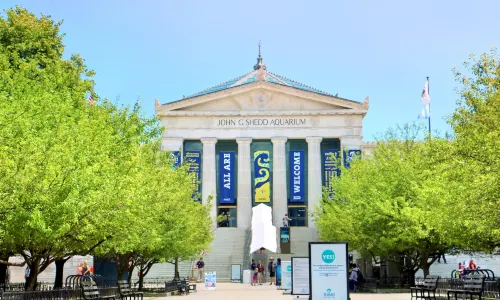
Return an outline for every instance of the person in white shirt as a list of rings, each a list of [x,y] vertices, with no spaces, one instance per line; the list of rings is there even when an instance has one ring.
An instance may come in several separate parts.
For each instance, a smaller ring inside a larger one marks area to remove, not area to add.
[[[349,286],[351,291],[356,291],[356,287],[358,283],[358,275],[359,269],[356,264],[353,264],[352,266],[352,270],[349,277]]]
[[[285,215],[282,220],[283,220],[283,227],[289,227],[289,221],[293,220],[289,218],[287,213],[286,215],[285,213]]]

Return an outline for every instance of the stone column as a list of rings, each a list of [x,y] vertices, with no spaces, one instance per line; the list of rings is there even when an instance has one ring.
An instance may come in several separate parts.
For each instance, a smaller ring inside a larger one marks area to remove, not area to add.
[[[311,215],[319,202],[322,196],[321,158],[320,143],[322,141],[322,137],[307,137],[306,140],[308,144],[308,228],[315,228],[315,225],[312,219]]]
[[[237,227],[239,228],[246,229],[251,227],[252,204],[251,173],[250,146],[252,138],[241,137],[236,139],[238,146],[238,166],[237,211]]]
[[[200,138],[203,145],[202,169],[202,203],[206,205],[208,202],[209,196],[212,196],[212,200],[211,217],[213,218],[214,226],[216,225],[217,209],[216,181],[217,174],[216,171],[215,145],[218,139],[206,137],[208,138]]]
[[[280,252],[279,245],[279,229],[282,225],[282,219],[287,212],[287,195],[286,172],[286,153],[285,144],[288,138],[284,137],[273,137],[271,140],[273,144],[273,179],[272,183],[273,193],[273,223],[278,229],[277,235],[278,237],[278,253]]]

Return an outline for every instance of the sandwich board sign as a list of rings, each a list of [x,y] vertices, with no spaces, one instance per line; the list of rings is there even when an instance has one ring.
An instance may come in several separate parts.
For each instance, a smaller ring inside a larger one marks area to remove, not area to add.
[[[286,290],[291,290],[292,284],[291,274],[292,270],[292,266],[291,261],[282,261],[281,264],[282,272],[281,285],[281,289]]]
[[[292,257],[291,260],[292,269],[291,274],[292,279],[291,290],[291,295],[309,295],[309,283],[310,285],[309,276],[309,257]]]
[[[205,272],[205,290],[216,290],[216,272]]]
[[[348,247],[347,243],[328,242],[309,242],[309,260],[310,300],[349,300],[348,277]]]

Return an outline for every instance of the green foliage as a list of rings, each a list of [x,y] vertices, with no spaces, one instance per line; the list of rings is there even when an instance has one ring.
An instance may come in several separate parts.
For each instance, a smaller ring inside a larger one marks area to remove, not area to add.
[[[341,176],[333,180],[334,200],[324,199],[316,220],[321,240],[348,241],[350,249],[357,250],[364,254],[383,257],[399,263],[400,256],[409,257],[409,268],[415,272],[420,268],[428,269],[428,258],[437,259],[437,255],[444,253],[454,244],[453,236],[448,235],[454,219],[450,217],[446,204],[450,201],[447,191],[450,183],[440,180],[440,172],[429,157],[434,156],[436,150],[447,141],[417,141],[419,129],[413,126],[407,126],[394,131],[390,131],[380,140],[370,157],[354,161],[349,169],[342,168]]]
[[[157,120],[141,117],[138,104],[131,108],[117,108],[107,100],[100,100],[93,90],[92,71],[87,69],[82,59],[75,54],[67,61],[62,56],[64,49],[58,23],[45,16],[38,17],[21,8],[6,10],[6,19],[0,17],[0,254],[21,253],[31,270],[28,287],[33,288],[38,273],[42,271],[55,260],[78,254],[86,254],[93,250],[106,253],[143,255],[157,261],[180,257],[187,258],[204,248],[212,240],[208,207],[194,203],[190,197],[194,189],[192,179],[185,169],[173,170],[172,164],[160,150],[161,129]],[[87,95],[92,95],[96,105],[90,105]]]
[[[500,58],[496,49],[492,48],[490,52],[483,54],[478,58],[471,56],[471,61],[464,63],[466,75],[455,69],[456,80],[462,84],[458,90],[460,96],[457,109],[449,120],[455,132],[455,137],[450,160],[453,172],[449,172],[450,178],[461,182],[465,188],[460,194],[456,194],[457,199],[465,199],[457,209],[457,213],[463,215],[472,221],[468,225],[469,240],[476,241],[481,244],[471,243],[470,247],[480,247],[488,250],[500,246],[500,132]]]

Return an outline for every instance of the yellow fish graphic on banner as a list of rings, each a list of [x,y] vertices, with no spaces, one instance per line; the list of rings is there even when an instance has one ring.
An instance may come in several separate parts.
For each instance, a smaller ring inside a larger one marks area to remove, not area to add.
[[[254,151],[254,180],[255,198],[255,202],[270,202],[271,198],[270,173],[270,155],[269,151]]]

